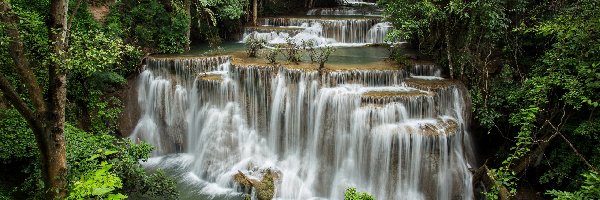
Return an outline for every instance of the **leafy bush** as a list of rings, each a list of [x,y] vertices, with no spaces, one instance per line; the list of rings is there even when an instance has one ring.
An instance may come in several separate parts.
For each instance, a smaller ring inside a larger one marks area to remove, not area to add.
[[[301,46],[303,51],[306,52],[309,57],[311,63],[317,62],[316,61],[317,54],[316,56],[317,51],[315,50],[316,44],[315,40],[309,39],[311,40],[302,40],[301,42]]]
[[[100,176],[111,182],[110,185],[115,186],[111,194],[121,193],[131,197],[140,196],[168,199],[173,199],[177,197],[174,181],[160,171],[148,175],[137,161],[146,159],[153,148],[148,143],[136,144],[127,139],[118,139],[113,136],[105,134],[98,134],[92,135],[67,123],[65,127],[65,135],[67,144],[67,162],[69,166],[69,177],[71,190],[82,192],[73,195],[79,197],[85,193],[86,184],[95,184]],[[0,130],[4,134],[0,134],[0,164],[21,159],[28,161],[23,168],[23,173],[30,175],[17,190],[35,199],[43,197],[44,191],[40,190],[43,184],[39,164],[37,158],[38,152],[33,135],[20,115],[13,109],[0,110]],[[123,187],[119,188],[114,177],[120,178]],[[74,189],[79,186],[79,190]]]
[[[95,170],[102,162],[106,162],[112,165],[111,173],[113,173],[121,179],[123,187],[115,191],[131,197],[152,197],[166,199],[172,199],[176,198],[178,194],[175,190],[175,182],[159,170],[151,175],[146,174],[145,169],[137,162],[140,160],[145,161],[153,147],[145,143],[135,144],[128,139],[118,139],[106,134],[102,134],[91,136],[84,132],[73,127],[67,126],[72,131],[76,133],[67,135],[67,155],[68,163],[72,163],[73,167],[70,172],[71,179],[81,175]]]
[[[254,33],[250,35],[245,42],[246,46],[246,51],[249,57],[256,57],[259,50],[263,48],[266,43],[266,40],[262,38],[257,38],[255,34]]]
[[[115,36],[105,34],[104,31],[98,30],[90,30],[88,31],[72,31],[69,38],[70,42],[69,49],[70,58],[67,65],[71,73],[82,73],[85,77],[89,76],[95,72],[110,69],[113,65],[118,64],[124,52],[123,49],[127,48],[121,39]]]
[[[284,49],[285,54],[287,61],[298,64],[301,60],[301,56],[300,51],[301,50],[300,45],[297,44],[294,39],[288,37],[287,39],[286,37],[286,45]]]
[[[348,188],[347,188],[344,195],[344,200],[375,200],[372,196],[366,193],[356,191],[356,188],[352,187]]]
[[[113,192],[117,189],[122,188],[122,183],[120,178],[113,173],[108,171],[113,167],[106,162],[102,162],[99,167],[96,171],[92,171],[87,173],[78,180],[73,183],[73,189],[71,190],[67,199],[86,199],[97,198],[113,200],[125,199],[128,197],[119,193],[115,194]]]
[[[316,54],[315,59],[319,64],[319,70],[323,70],[324,68],[325,63],[328,62],[330,56],[336,49],[330,46],[324,46],[326,47],[318,48],[316,51],[315,56]]]
[[[553,190],[547,191],[546,194],[552,195],[556,199],[561,200],[584,199],[597,199],[600,195],[600,178],[597,173],[593,172],[589,172],[584,174],[585,180],[583,184],[579,190],[573,192],[569,192]]]
[[[278,48],[269,48],[264,51],[264,56],[268,64],[276,64],[277,62],[277,57],[281,52],[282,51]]]

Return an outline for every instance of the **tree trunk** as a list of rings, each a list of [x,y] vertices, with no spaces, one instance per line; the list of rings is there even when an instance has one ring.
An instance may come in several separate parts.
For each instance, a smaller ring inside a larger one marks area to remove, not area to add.
[[[191,38],[192,21],[193,17],[191,15],[191,4],[190,0],[184,0],[183,2],[185,11],[187,16],[189,17],[188,26],[186,30],[186,37],[187,41],[185,47],[185,51],[189,51],[190,49],[190,45],[191,41],[190,36]]]
[[[252,7],[252,24],[253,26],[257,26],[258,10],[258,0],[253,0]]]
[[[450,41],[450,35],[449,31],[450,23],[448,19],[445,30],[445,35],[446,51],[448,63],[449,69],[449,74],[451,79],[453,79],[454,78],[453,73],[453,64],[452,60],[451,51],[450,46],[451,48]]]
[[[490,171],[486,164],[482,166],[474,172],[472,180],[473,188],[474,188],[478,187],[479,182],[481,182],[487,187],[485,188],[490,188],[494,186],[495,185],[497,180],[493,177],[489,175]],[[499,186],[499,199],[502,200],[510,200],[511,195],[510,194],[509,190],[505,187],[503,186]]]
[[[65,119],[66,89],[67,84],[66,71],[62,62],[66,56],[67,47],[68,43],[67,38],[67,22],[68,0],[52,0],[49,24],[49,30],[53,56],[57,57],[51,61],[48,74],[49,78],[48,97],[48,112],[46,116],[46,123],[43,140],[44,145],[42,145],[41,153],[42,161],[42,169],[45,175],[44,178],[47,185],[47,199],[64,198],[66,194],[67,183],[66,178],[67,174],[66,155],[66,149],[64,133]]]

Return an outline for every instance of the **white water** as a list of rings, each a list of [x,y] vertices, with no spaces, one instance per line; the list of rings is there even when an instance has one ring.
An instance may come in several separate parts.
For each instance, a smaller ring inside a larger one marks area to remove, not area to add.
[[[320,46],[354,46],[385,43],[385,36],[392,27],[390,23],[381,21],[380,17],[370,18],[359,17],[347,18],[334,17],[326,18],[321,17],[317,18],[258,18],[259,25],[263,28],[251,27],[245,28],[244,34],[241,41],[244,42],[252,35],[256,37],[264,39],[271,44],[276,44],[285,43],[289,37],[299,45],[302,41],[311,40],[315,41]],[[378,10],[368,11],[360,11],[354,8],[343,8],[319,9],[315,9],[308,11],[307,15],[314,15],[319,11],[321,16],[328,15],[368,15],[379,12]]]
[[[381,16],[383,11],[379,9],[368,8],[364,8],[342,7],[337,7],[335,8],[318,8],[312,9],[307,12],[307,15],[312,16],[316,15],[327,16],[354,16],[358,15],[367,16]]]
[[[341,4],[345,4],[358,5],[376,5],[376,3],[368,1],[362,0],[338,0]]]
[[[438,65],[432,64],[416,64],[410,68],[409,72],[412,77],[422,76],[426,76],[441,77],[441,70]]]
[[[239,170],[249,176],[259,178],[265,169],[273,169],[281,173],[276,185],[278,199],[309,199],[313,198],[342,199],[345,188],[352,186],[369,193],[378,199],[472,199],[471,175],[467,168],[471,153],[466,121],[465,93],[457,84],[430,91],[409,87],[403,83],[408,73],[400,71],[368,71],[364,70],[332,72],[320,77],[318,72],[269,67],[246,67],[232,66],[226,57],[184,59],[150,58],[144,71],[140,76],[138,90],[142,116],[130,138],[149,142],[157,147],[154,155],[169,155],[181,147],[185,153],[184,160],[163,158],[154,160],[152,165],[183,166],[180,170],[188,171],[181,178],[198,184],[197,192],[209,197],[222,196],[238,191],[232,178]],[[208,74],[220,74],[222,80],[196,78]],[[397,93],[391,96],[368,95],[369,93],[384,91]]]
[[[390,22],[382,22],[376,24],[368,30],[367,37],[367,42],[377,44],[381,43],[385,43],[385,38],[389,30],[393,28]]]

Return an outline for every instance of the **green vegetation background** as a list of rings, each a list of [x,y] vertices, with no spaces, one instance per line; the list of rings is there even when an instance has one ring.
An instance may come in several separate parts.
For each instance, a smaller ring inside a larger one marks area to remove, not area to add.
[[[534,187],[557,199],[598,199],[600,195],[600,182],[597,169],[600,164],[600,119],[596,109],[600,101],[600,3],[594,0],[541,1],[509,0],[482,0],[468,1],[446,0],[380,0],[379,4],[385,7],[386,18],[393,23],[395,29],[389,37],[405,39],[422,52],[435,58],[450,76],[460,80],[468,86],[471,95],[474,121],[473,131],[480,144],[479,152],[486,161],[482,162],[494,169],[487,173],[494,181],[491,190],[485,193],[488,199],[515,198],[519,190],[526,186]],[[502,196],[501,189],[506,189],[509,194]],[[400,55],[396,55],[397,60],[406,60]],[[566,190],[573,192],[560,192]]]

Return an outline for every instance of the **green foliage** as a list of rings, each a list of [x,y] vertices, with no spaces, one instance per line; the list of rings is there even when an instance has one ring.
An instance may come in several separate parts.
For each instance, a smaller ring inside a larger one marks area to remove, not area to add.
[[[9,191],[6,191],[4,188],[0,187],[0,200],[11,200],[13,199],[10,195]]]
[[[512,169],[542,143],[558,132],[570,141],[584,158],[594,166],[600,166],[597,130],[600,126],[596,109],[600,103],[600,17],[600,6],[597,1],[587,0],[552,2],[540,1],[465,1],[379,0],[380,4],[385,6],[385,18],[394,24],[395,30],[388,35],[390,39],[406,39],[423,53],[436,59],[449,68],[447,72],[466,83],[472,98],[474,115],[478,126],[487,129],[488,133],[508,138],[502,145],[493,164],[496,168],[491,175],[497,180],[488,197],[497,197],[499,186],[506,186],[511,194],[515,194],[521,174],[515,174]],[[570,178],[589,170],[563,139],[554,139],[537,165],[529,162],[528,167],[535,167],[544,172],[538,178],[544,186],[564,189],[580,188],[582,182],[577,178]],[[528,172],[526,176],[536,176]]]
[[[105,70],[116,64],[118,64],[124,52],[125,46],[120,38],[106,34],[102,31],[98,30],[88,30],[90,31],[78,32],[71,32],[69,44],[69,52],[68,69],[73,73],[80,73],[87,77],[96,72]]]
[[[499,169],[491,169],[487,175],[496,181],[490,186],[493,186],[487,190],[484,194],[487,199],[499,199],[500,188],[503,187],[509,189],[510,195],[515,195],[517,191],[516,186],[517,177],[516,177],[514,172],[504,167],[500,167]]]
[[[250,2],[247,0],[198,0],[199,5],[200,7],[210,9],[216,18],[223,20],[228,19],[232,20],[237,19],[242,16],[244,12],[246,7]]]
[[[265,52],[263,53],[267,63],[270,64],[276,64],[277,62],[277,56],[281,53],[281,49],[277,48],[269,48],[262,52]]]
[[[121,102],[110,94],[126,83],[124,76],[136,71],[141,53],[139,49],[126,43],[121,38],[122,30],[116,31],[121,27],[115,27],[113,22],[104,27],[93,18],[87,9],[87,5],[83,3],[73,21],[73,25],[69,38],[70,42],[68,59],[66,63],[70,73],[68,77],[70,83],[68,87],[68,98],[76,104],[69,107],[71,121],[77,121],[81,128],[94,133],[112,133],[116,128],[116,122],[118,115],[121,111]]]
[[[514,88],[518,87],[512,79],[514,74],[510,66],[503,66],[500,74],[490,84],[488,89],[489,91],[486,95],[483,89],[476,85],[470,87],[469,92],[472,100],[473,106],[474,117],[480,125],[489,130],[494,129],[498,129],[500,125],[496,122],[505,122],[509,119],[505,113],[501,112],[501,109],[505,109],[509,110],[511,106],[515,106],[514,98],[511,98],[515,92]]]
[[[319,64],[319,68],[322,69],[323,69],[326,62],[328,62],[330,56],[336,49],[330,46],[326,46],[317,49],[315,55],[315,59]]]
[[[67,123],[65,127],[65,135],[67,143],[67,163],[69,163],[69,176],[71,191],[76,192],[72,195],[75,199],[84,198],[88,195],[101,196],[89,189],[104,185],[111,189],[110,194],[122,193],[131,196],[140,196],[169,199],[177,198],[174,181],[159,170],[152,174],[147,174],[137,160],[146,160],[153,147],[147,144],[133,144],[129,139],[119,139],[106,134],[100,134],[92,135]],[[43,185],[37,155],[37,149],[33,135],[20,115],[14,109],[7,109],[0,112],[2,123],[0,127],[2,131],[0,142],[2,148],[0,160],[4,162],[15,161],[19,159],[28,159],[30,164],[24,167],[23,172],[30,175],[18,189],[34,199],[42,198],[44,193],[41,189]],[[119,196],[109,196],[109,193],[105,193],[104,197],[121,197]],[[124,187],[116,187],[120,184]]]
[[[73,182],[73,189],[71,190],[67,199],[107,199],[114,200],[125,199],[128,197],[119,193],[114,194],[113,192],[117,189],[122,188],[122,184],[120,179],[113,173],[109,171],[113,166],[104,161],[100,164],[99,168],[95,171],[90,172],[81,177],[80,180]]]
[[[501,0],[490,0],[465,1],[451,0],[435,1],[413,0],[381,0],[377,3],[385,6],[385,18],[394,24],[395,29],[387,37],[389,41],[408,40],[414,42],[421,52],[442,60],[447,65],[452,65],[456,66],[448,72],[452,74],[459,74],[461,78],[467,79],[474,82],[482,82],[481,77],[475,76],[464,76],[465,73],[485,73],[474,69],[479,68],[495,58],[489,56],[489,51],[499,51],[495,44],[502,40],[508,30],[509,20],[506,15],[506,2]],[[452,64],[449,59],[453,60]]]
[[[71,166],[69,175],[73,178],[77,178],[88,172],[96,170],[100,161],[97,159],[90,159],[90,158],[105,154],[103,152],[116,148],[113,143],[115,139],[114,137],[106,134],[91,135],[88,133],[69,124],[66,124],[65,128],[67,147],[67,160]]]
[[[38,152],[34,137],[26,121],[22,119],[19,113],[14,109],[0,109],[0,158],[1,162],[8,162],[22,160],[33,160],[37,158]]]
[[[344,200],[375,200],[372,196],[366,193],[356,191],[356,188],[352,187],[348,188],[347,188],[344,194]]]
[[[129,141],[119,139],[107,134],[115,131],[117,116],[121,111],[121,103],[113,93],[126,82],[125,76],[136,71],[142,51],[128,44],[136,44],[137,40],[127,37],[131,29],[123,25],[122,13],[115,11],[110,15],[105,25],[94,20],[84,0],[72,19],[68,39],[70,44],[65,57],[61,62],[68,73],[68,121],[65,126],[65,133],[67,149],[68,177],[71,194],[73,199],[108,198],[121,199],[125,197],[116,193],[131,195],[144,195],[160,198],[175,199],[177,194],[174,189],[174,182],[162,173],[147,174],[137,160],[146,159],[152,147],[146,144],[133,144]],[[33,135],[27,124],[15,110],[10,108],[4,109],[5,102],[0,102],[3,109],[0,109],[0,164],[22,165],[22,174],[27,177],[21,185],[9,193],[17,193],[31,199],[43,199],[44,193],[36,143]],[[34,74],[40,77],[46,77],[49,59],[54,58],[49,49],[47,21],[49,16],[49,0],[34,1],[12,0],[11,5],[19,19],[20,36],[25,46],[25,53],[29,60]],[[6,24],[0,24],[0,70],[12,83],[18,83],[18,77],[14,71],[8,45],[10,41],[5,32]],[[152,25],[155,30],[162,27],[158,34],[170,32],[180,36],[185,34],[183,27],[187,27],[188,18],[178,7],[172,16],[164,14],[160,26]],[[180,48],[174,35],[163,35],[150,48]],[[84,127],[85,131],[72,125],[79,124],[81,117],[72,115],[85,108],[92,127]],[[24,90],[23,84],[13,84],[19,92]],[[38,83],[46,86],[47,80],[38,77]],[[174,22],[174,26],[164,26],[167,22]],[[20,92],[26,100],[26,92]],[[127,12],[129,19],[134,18]],[[126,189],[120,186],[131,186]],[[6,193],[3,187],[2,196]]]
[[[117,139],[112,136],[102,134],[91,136],[87,133],[73,127],[69,127],[71,131],[78,133],[67,135],[67,149],[71,149],[67,153],[67,158],[69,163],[73,163],[73,167],[70,172],[70,177],[77,177],[95,170],[101,162],[107,162],[112,165],[111,172],[121,179],[123,187],[115,191],[131,197],[150,197],[168,199],[172,199],[176,198],[178,194],[175,189],[174,181],[168,177],[160,170],[152,174],[146,174],[145,169],[137,162],[140,160],[145,161],[153,147],[145,143],[139,144],[135,144],[127,139]]]
[[[547,194],[552,195],[554,199],[563,200],[572,200],[597,199],[600,195],[600,178],[597,173],[593,172],[589,172],[582,174],[585,179],[584,183],[579,190],[573,192],[569,192],[554,190],[547,191],[546,195]]]
[[[285,53],[286,58],[288,62],[294,63],[298,64],[301,60],[301,56],[302,57],[300,53],[301,49],[301,46],[296,43],[294,39],[287,37],[289,38],[286,38],[285,48],[283,48],[283,50]]]
[[[180,4],[175,3],[171,3],[172,10],[168,11],[158,0],[144,0],[140,1],[134,0],[123,0],[115,4],[107,20],[107,25],[111,31],[122,32],[125,38],[137,45],[144,47],[146,52],[161,53],[180,53],[184,51],[184,48],[189,42],[186,36],[186,32],[189,28],[190,17],[185,12]]]
[[[586,0],[581,0],[557,17],[533,28],[531,31],[546,37],[553,37],[556,41],[548,51],[547,50],[540,60],[540,69],[535,71],[542,77],[547,78],[551,86],[565,90],[560,99],[577,110],[585,104],[594,107],[598,106],[597,100],[600,96],[597,92],[600,88],[600,62],[598,53],[600,53],[600,42],[598,34],[600,31],[600,25],[597,23],[600,19],[599,6],[596,1]]]
[[[301,47],[303,51],[307,54],[311,63],[312,63],[316,62],[317,54],[317,52],[315,48],[316,46],[316,41],[312,39],[308,39],[310,40],[302,40],[301,43]]]
[[[387,50],[388,52],[388,59],[395,61],[397,63],[398,63],[403,66],[410,66],[411,64],[408,59],[409,59],[407,55],[402,51],[404,49],[398,45],[391,44],[393,45],[388,46]],[[390,36],[391,38],[391,34],[387,36]]]
[[[117,129],[118,123],[118,119],[119,115],[122,111],[121,101],[117,98],[113,96],[105,97],[101,96],[104,95],[98,90],[91,90],[89,98],[93,100],[89,103],[89,107],[94,114],[91,118],[92,131],[96,133],[110,133]]]
[[[33,72],[37,75],[44,75],[47,71],[46,65],[49,60],[49,44],[47,40],[48,30],[45,23],[48,10],[49,1],[36,1],[32,2],[23,0],[13,0],[11,3],[12,9],[19,19],[19,23],[18,28],[20,32],[20,37],[27,51],[24,52],[30,61],[30,66],[34,69]],[[10,52],[9,45],[10,39],[6,34],[4,30],[5,23],[0,23],[0,72],[4,73],[14,84],[17,76],[13,76],[12,65],[14,65],[13,61],[9,53]],[[16,86],[17,90],[22,89],[23,85],[12,84]],[[42,82],[45,80],[37,80]]]

